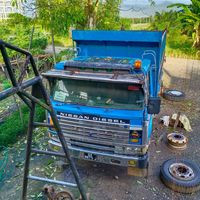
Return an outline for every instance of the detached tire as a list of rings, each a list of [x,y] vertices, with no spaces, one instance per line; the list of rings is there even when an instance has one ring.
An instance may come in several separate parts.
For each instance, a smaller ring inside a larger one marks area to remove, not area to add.
[[[181,91],[177,90],[167,90],[163,92],[163,98],[164,98],[171,101],[178,101],[176,102],[181,101],[185,99],[185,93]]]
[[[171,159],[166,161],[165,161],[161,167],[160,173],[160,177],[163,183],[168,187],[174,191],[177,192],[190,194],[200,190],[200,170],[198,166],[194,163],[190,161],[186,160],[176,159]]]

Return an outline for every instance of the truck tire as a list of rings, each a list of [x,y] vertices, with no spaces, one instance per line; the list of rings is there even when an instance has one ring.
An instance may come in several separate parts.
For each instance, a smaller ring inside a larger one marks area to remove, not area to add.
[[[194,163],[190,161],[182,159],[172,159],[165,161],[161,167],[160,173],[160,177],[163,183],[168,187],[174,191],[177,192],[190,194],[200,190],[200,170],[198,166]]]
[[[176,102],[181,101],[185,99],[185,93],[181,91],[175,90],[166,90],[165,92],[164,90],[163,97],[166,99],[172,101],[178,101]]]

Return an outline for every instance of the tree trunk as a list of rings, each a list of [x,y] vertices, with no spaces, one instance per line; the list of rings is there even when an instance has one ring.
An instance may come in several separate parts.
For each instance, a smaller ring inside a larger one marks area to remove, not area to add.
[[[91,31],[93,28],[93,17],[91,16],[89,16],[88,23],[88,27]]]
[[[21,103],[18,103],[16,95],[13,95],[13,97],[15,104],[16,105],[19,112],[20,119],[22,124],[22,127],[24,127],[24,123],[22,110],[20,104]]]
[[[87,27],[90,29],[95,29],[96,27],[96,17],[98,9],[99,4],[99,0],[96,0],[94,3],[93,0],[88,0],[87,3],[87,19],[88,17]]]
[[[200,25],[198,25],[196,29],[195,41],[194,42],[193,46],[197,48],[198,49],[200,49]]]
[[[56,52],[55,48],[54,35],[53,28],[51,31],[52,42],[52,46],[53,54],[54,64],[56,64]]]
[[[99,0],[96,0],[94,7],[93,18],[93,29],[97,28],[96,27],[97,21],[97,15],[99,4]]]
[[[30,37],[28,50],[29,52],[32,46],[33,37],[35,29],[35,23],[32,28]]]

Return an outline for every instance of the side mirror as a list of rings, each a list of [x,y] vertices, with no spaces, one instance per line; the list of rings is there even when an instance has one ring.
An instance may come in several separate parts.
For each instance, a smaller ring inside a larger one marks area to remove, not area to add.
[[[149,114],[158,114],[160,111],[161,100],[160,97],[150,97],[148,101],[148,105],[147,110]]]

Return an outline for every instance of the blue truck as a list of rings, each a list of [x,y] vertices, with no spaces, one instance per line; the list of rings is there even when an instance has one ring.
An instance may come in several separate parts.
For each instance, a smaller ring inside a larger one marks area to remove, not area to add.
[[[159,113],[160,109],[160,99],[159,94],[161,86],[162,68],[165,55],[166,35],[166,31],[82,31],[76,30],[72,32],[73,41],[76,45],[76,55],[73,59],[64,61],[57,63],[53,69],[42,74],[48,80],[52,103],[72,156],[75,158],[104,163],[128,167],[128,173],[132,175],[146,175],[149,163],[148,152],[153,126],[153,119],[154,115]],[[49,145],[54,150],[59,150],[61,146],[54,130],[49,128]],[[50,117],[48,122],[52,123]]]

